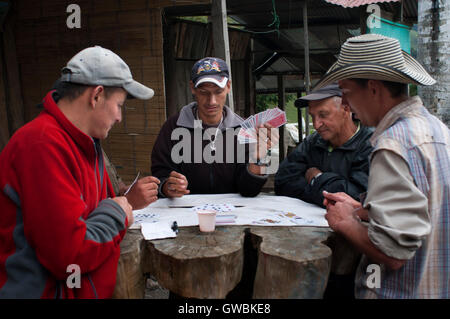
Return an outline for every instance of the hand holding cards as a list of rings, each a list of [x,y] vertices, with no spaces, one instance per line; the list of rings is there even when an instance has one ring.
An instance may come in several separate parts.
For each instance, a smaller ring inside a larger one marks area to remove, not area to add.
[[[257,130],[261,125],[268,124],[273,127],[277,128],[283,125],[287,122],[286,117],[286,113],[278,108],[273,108],[275,109],[270,109],[251,116],[242,123],[241,128],[238,134],[238,140],[240,144],[256,143],[258,138]]]

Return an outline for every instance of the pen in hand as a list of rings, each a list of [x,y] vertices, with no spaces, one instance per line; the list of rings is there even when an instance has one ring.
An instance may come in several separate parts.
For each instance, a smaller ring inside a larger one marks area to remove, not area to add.
[[[139,171],[136,177],[132,183],[128,188],[123,195],[124,196],[128,194],[128,193],[138,180],[140,173]]]

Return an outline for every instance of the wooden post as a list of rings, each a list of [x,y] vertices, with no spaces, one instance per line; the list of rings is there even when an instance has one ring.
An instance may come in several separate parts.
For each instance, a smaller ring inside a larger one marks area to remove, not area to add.
[[[298,126],[299,138],[299,142],[300,144],[303,140],[303,123],[302,108],[298,107],[297,109],[298,119]],[[297,93],[297,99],[301,97],[302,92],[300,91],[298,92]]]
[[[331,232],[326,228],[302,227],[292,227],[288,230],[284,227],[251,227],[250,232],[254,239],[258,253],[257,269],[254,282],[253,299],[319,299],[323,297],[327,284],[332,262],[332,250],[323,244]]]
[[[8,103],[7,107],[10,115],[10,131],[11,135],[24,124],[24,108],[22,96],[22,92],[20,82],[20,77],[16,52],[16,48],[13,29],[13,22],[12,15],[8,14],[5,21],[3,39],[3,50],[5,62],[6,76],[6,83],[5,88],[9,88],[8,93]]]
[[[283,76],[282,75],[278,75],[277,77],[278,81],[278,105],[280,109],[284,111],[285,109],[285,89],[284,85]],[[279,163],[281,163],[285,156],[285,151],[284,134],[285,126],[281,126],[283,127],[280,127],[279,136]]]
[[[367,19],[369,15],[367,11],[367,5],[365,5],[359,7],[360,21],[360,33],[362,34],[366,34],[367,30]]]
[[[403,0],[401,0],[400,3],[400,23],[404,24],[403,23],[404,11],[404,7]]]
[[[145,292],[145,278],[142,264],[146,257],[145,252],[144,239],[139,229],[137,230],[128,230],[120,245],[121,251],[120,258],[118,262],[116,286],[112,298],[117,299],[143,299]]]
[[[176,238],[150,241],[146,241],[146,251],[147,255],[144,264],[144,271],[153,275],[163,287],[180,296],[187,298],[224,298],[241,281],[244,259],[244,247],[245,227],[239,226],[228,227],[218,227],[213,233],[201,233],[198,227],[182,227]]]
[[[310,76],[309,53],[309,38],[308,23],[307,0],[303,1],[303,18],[304,40],[304,45],[305,67],[305,76],[304,74],[305,86],[306,94],[309,94],[310,90]],[[310,135],[309,134],[309,117],[308,108],[307,106],[305,113],[305,126],[306,136]]]
[[[167,24],[163,24],[163,32],[165,41],[163,41],[164,51],[164,73],[166,86],[165,88],[167,93],[166,96],[166,119],[173,115],[177,113],[178,104],[177,106],[178,100],[173,93],[178,91],[176,78],[178,73],[176,69],[177,64],[176,63],[174,55],[175,39],[174,25],[173,21],[168,20]],[[186,83],[187,87],[190,83]]]
[[[212,24],[212,28],[214,51],[215,56],[225,60],[229,68],[230,77],[230,81],[232,80],[231,69],[231,62],[229,46],[228,28],[227,21],[226,0],[212,0],[211,17]],[[228,97],[228,105],[234,112],[234,106],[233,93],[231,88]]]
[[[256,113],[256,97],[255,82],[255,78],[252,71],[252,67],[254,63],[253,54],[253,40],[251,37],[247,53],[246,62],[247,66],[245,72],[246,79],[245,84],[246,88],[245,99],[245,109],[244,116],[247,117],[251,115]]]

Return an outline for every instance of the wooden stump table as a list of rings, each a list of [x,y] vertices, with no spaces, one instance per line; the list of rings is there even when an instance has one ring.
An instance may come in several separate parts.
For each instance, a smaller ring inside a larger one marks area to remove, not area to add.
[[[213,233],[203,233],[196,227],[182,227],[176,238],[159,240],[145,241],[138,230],[129,230],[121,245],[122,249],[114,298],[143,298],[146,273],[153,275],[163,287],[180,296],[188,298],[225,298],[242,280],[245,259],[256,256],[254,273],[244,275],[253,277],[253,298],[322,298],[326,286],[332,263],[332,250],[325,244],[332,233],[329,228],[317,227],[304,227],[218,226]],[[245,250],[254,250],[254,254]]]

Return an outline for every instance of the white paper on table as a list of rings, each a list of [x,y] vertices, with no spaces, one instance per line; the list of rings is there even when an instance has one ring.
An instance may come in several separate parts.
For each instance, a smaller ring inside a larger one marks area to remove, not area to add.
[[[235,202],[236,203],[246,202],[244,201],[250,198],[245,198],[238,194],[231,193],[229,194],[208,194],[186,195],[180,198],[169,198],[159,199],[148,206],[149,207],[179,207],[190,208],[203,205],[210,204],[230,204],[236,206]],[[236,205],[242,205],[241,203]]]
[[[282,226],[307,226],[328,227],[328,223],[325,218],[326,210],[313,204],[307,203],[298,199],[282,196],[265,195],[261,194],[253,198],[243,197],[238,194],[203,194],[199,195],[186,195],[180,198],[170,199],[160,199],[143,209],[138,211],[133,211],[145,214],[154,214],[159,216],[159,220],[177,221],[178,227],[198,225],[198,218],[192,207],[209,204],[216,204],[214,205],[226,204],[235,206],[232,212],[224,212],[225,215],[236,215],[234,225]]]
[[[141,226],[141,232],[145,239],[148,240],[168,238],[172,238],[176,237],[176,234],[171,227],[173,225],[172,224],[166,221],[158,221],[160,222],[150,223],[142,223]]]

